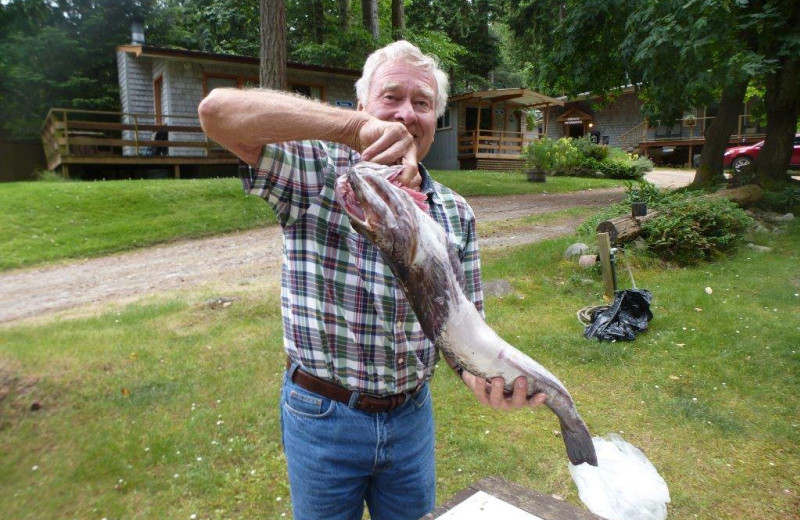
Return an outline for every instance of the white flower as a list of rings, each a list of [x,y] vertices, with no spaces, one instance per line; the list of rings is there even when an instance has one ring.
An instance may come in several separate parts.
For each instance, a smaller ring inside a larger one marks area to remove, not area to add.
[[[709,294],[709,295],[713,293],[713,289],[711,287],[707,287],[703,290],[707,293],[705,294]]]

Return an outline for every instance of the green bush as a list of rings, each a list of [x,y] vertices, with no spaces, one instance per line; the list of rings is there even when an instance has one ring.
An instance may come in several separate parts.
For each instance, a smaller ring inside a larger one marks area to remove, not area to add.
[[[796,212],[800,211],[800,186],[792,185],[788,185],[783,188],[778,190],[764,190],[762,194],[762,198],[757,205],[762,209],[781,213],[788,212]]]
[[[543,169],[556,176],[599,177],[618,179],[636,180],[642,178],[645,172],[652,170],[652,164],[647,158],[630,155],[620,149],[594,143],[587,137],[578,139],[566,138],[555,140],[544,137],[531,143],[523,153],[526,169]]]
[[[724,198],[693,196],[695,197],[676,197],[660,209],[660,215],[642,224],[643,235],[650,249],[662,259],[682,265],[692,265],[704,260],[709,260],[720,254],[733,248],[741,239],[743,232],[754,223],[753,219],[732,202]]]

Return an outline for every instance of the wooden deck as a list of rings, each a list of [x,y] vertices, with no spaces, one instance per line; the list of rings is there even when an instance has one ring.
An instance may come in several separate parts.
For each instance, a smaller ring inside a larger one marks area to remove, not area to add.
[[[522,169],[524,161],[521,155],[523,151],[537,137],[532,133],[527,133],[493,130],[474,130],[460,133],[458,140],[458,158],[461,170],[474,169],[504,171]]]
[[[99,111],[86,111],[66,109],[51,109],[42,127],[41,136],[48,170],[59,171],[66,177],[70,177],[70,166],[80,166],[121,165],[145,169],[160,168],[169,168],[176,178],[180,177],[181,167],[189,165],[234,165],[239,162],[237,158],[206,137],[200,126],[197,116],[141,114]]]
[[[659,127],[651,126],[648,121],[644,121],[621,135],[619,145],[622,149],[632,153],[637,153],[652,156],[658,151],[668,150],[686,152],[689,162],[695,154],[700,153],[705,142],[704,133],[706,128],[714,118],[712,117],[698,118],[690,117],[677,122],[675,126],[664,132],[659,134]],[[765,138],[765,134],[747,124],[748,116],[740,115],[736,133],[732,134],[728,142],[732,146],[753,144]]]

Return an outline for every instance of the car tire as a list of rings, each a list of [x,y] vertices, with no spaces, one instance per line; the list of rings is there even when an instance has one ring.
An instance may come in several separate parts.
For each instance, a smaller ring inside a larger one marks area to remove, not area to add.
[[[751,158],[743,155],[735,158],[731,164],[732,169],[737,173],[741,173],[741,170],[745,167],[749,165],[753,162]]]

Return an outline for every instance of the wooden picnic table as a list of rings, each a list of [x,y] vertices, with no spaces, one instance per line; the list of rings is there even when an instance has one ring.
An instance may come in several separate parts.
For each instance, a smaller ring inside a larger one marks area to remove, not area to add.
[[[488,495],[522,511],[516,518],[526,518],[544,520],[604,520],[603,518],[563,500],[558,499],[552,496],[544,495],[498,477],[486,477],[455,495],[451,500],[440,506],[420,520],[432,520],[446,516],[457,518],[482,518],[473,511],[465,511],[463,515],[454,516],[460,504],[465,505],[478,495]]]

